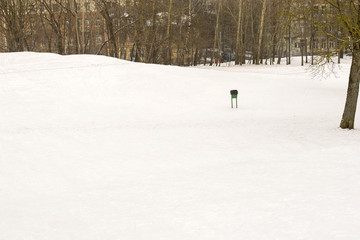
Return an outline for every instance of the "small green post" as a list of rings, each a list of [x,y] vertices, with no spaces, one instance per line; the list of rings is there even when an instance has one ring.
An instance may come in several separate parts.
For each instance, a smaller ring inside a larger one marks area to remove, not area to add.
[[[236,108],[238,108],[238,104],[237,99],[238,91],[236,90],[232,90],[230,91],[231,97],[231,108],[233,108],[233,99],[235,99],[236,103]]]

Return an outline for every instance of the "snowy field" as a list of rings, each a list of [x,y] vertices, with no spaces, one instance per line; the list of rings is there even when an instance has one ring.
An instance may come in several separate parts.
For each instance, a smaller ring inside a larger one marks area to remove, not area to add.
[[[350,60],[343,61],[337,78],[312,79],[309,69],[298,64],[274,66],[210,67],[185,68],[140,64],[98,56],[60,56],[52,54],[18,53],[0,55],[0,240],[7,240],[215,240],[360,240],[360,130],[347,131],[338,128],[341,118],[345,99]],[[239,109],[230,109],[230,89],[239,90]],[[355,127],[360,128],[360,118],[358,113]]]

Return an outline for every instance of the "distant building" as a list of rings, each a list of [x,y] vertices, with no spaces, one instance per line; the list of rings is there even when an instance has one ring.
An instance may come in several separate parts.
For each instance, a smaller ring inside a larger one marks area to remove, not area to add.
[[[339,43],[335,41],[326,34],[311,24],[310,21],[315,21],[323,24],[323,30],[332,35],[333,36],[341,36],[341,29],[334,24],[334,7],[322,0],[313,0],[313,5],[311,8],[309,1],[301,0],[297,2],[298,6],[306,16],[304,14],[292,22],[291,28],[284,37],[288,42],[290,35],[291,47],[291,54],[294,56],[304,55],[312,50],[313,48],[314,54],[330,52],[338,48]]]

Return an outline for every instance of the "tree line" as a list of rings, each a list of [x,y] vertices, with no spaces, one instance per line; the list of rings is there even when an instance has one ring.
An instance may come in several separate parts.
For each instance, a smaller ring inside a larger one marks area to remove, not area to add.
[[[2,0],[0,4],[0,32],[1,36],[0,47],[1,51],[41,51],[56,52],[60,54],[79,54],[83,53],[100,54],[142,62],[180,65],[217,64],[221,61],[228,61],[233,60],[240,65],[247,62],[256,64],[265,63],[280,63],[282,57],[287,57],[289,64],[292,48],[299,48],[314,49],[309,40],[311,30],[310,18],[314,16],[314,5],[320,1],[267,0],[84,0]],[[300,11],[305,5],[313,14],[305,14]],[[295,44],[301,37],[305,38],[301,43]],[[318,50],[325,49],[321,44]],[[310,54],[310,49],[306,54]]]

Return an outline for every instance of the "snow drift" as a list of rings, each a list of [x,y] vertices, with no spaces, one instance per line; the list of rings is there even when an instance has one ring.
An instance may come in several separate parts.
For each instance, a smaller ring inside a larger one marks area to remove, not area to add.
[[[360,131],[345,131],[338,128],[345,100],[349,63],[344,61],[336,79],[332,77],[321,81],[312,78],[307,68],[294,65],[186,68],[139,64],[98,56],[63,56],[35,53],[1,53],[0,61],[0,239],[102,240],[129,239],[183,240],[188,239],[270,239],[283,240],[306,239],[323,240],[336,239],[357,240],[360,236]],[[239,109],[230,109],[230,89],[239,90]]]

